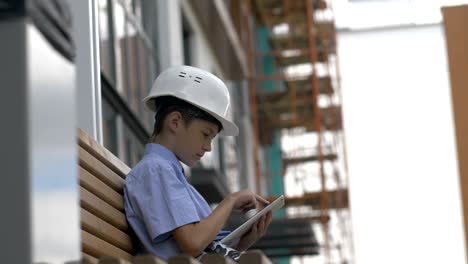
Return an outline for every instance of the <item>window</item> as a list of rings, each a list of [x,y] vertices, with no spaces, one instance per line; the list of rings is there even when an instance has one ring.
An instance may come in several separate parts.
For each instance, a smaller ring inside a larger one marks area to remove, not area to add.
[[[99,0],[99,22],[100,56],[102,82],[103,104],[103,130],[104,146],[131,165],[139,159],[138,155],[142,154],[152,128],[153,117],[151,113],[145,110],[141,100],[148,94],[151,84],[158,72],[158,58],[156,52],[157,31],[155,22],[156,14],[156,1],[124,0],[115,1],[107,0]]]
[[[192,65],[192,37],[193,35],[192,30],[187,20],[183,14],[182,17],[182,26],[183,46],[184,64],[187,65]]]

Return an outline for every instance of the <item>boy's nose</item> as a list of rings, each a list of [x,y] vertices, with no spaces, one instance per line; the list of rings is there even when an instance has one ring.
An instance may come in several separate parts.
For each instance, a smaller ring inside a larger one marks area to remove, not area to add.
[[[204,149],[206,152],[210,152],[211,150],[211,143],[211,142],[204,145]]]

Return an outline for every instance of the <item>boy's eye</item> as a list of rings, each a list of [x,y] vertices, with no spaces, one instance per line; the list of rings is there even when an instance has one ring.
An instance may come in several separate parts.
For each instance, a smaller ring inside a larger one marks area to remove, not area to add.
[[[203,133],[204,137],[209,137],[209,134],[205,133]]]

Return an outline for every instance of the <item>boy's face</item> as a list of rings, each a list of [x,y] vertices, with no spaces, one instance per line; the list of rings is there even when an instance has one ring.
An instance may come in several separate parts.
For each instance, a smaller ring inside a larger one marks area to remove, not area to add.
[[[211,146],[213,138],[217,135],[218,131],[218,126],[210,122],[200,119],[194,119],[187,125],[183,121],[184,124],[181,130],[180,128],[176,134],[177,147],[176,145],[176,154],[179,159],[188,166],[191,167],[202,158],[205,152],[211,152]]]

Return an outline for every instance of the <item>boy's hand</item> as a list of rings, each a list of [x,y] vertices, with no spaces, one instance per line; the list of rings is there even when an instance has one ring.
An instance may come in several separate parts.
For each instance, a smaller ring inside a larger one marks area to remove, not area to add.
[[[252,209],[254,209],[258,207],[261,208],[269,204],[269,202],[260,196],[254,193],[248,189],[244,189],[244,190],[231,194],[231,198],[235,201],[234,202],[233,208],[236,209],[243,210],[241,211],[246,212]]]
[[[272,212],[270,211],[259,219],[257,223],[253,225],[251,229],[245,234],[243,235],[238,243],[235,248],[239,251],[244,251],[246,250],[251,246],[259,239],[264,236],[272,220]]]

